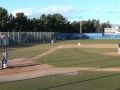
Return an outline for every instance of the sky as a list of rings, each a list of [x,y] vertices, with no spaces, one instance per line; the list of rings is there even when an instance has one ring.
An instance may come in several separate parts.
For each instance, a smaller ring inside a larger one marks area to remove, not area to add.
[[[120,0],[0,0],[0,7],[4,8],[9,12],[7,13],[11,13],[15,16],[17,12],[22,12],[29,18],[38,18],[43,14],[47,14],[45,15],[58,13],[64,16],[69,21],[75,21],[90,20],[94,19],[98,20],[99,19],[101,23],[109,21],[112,24],[120,24],[120,4],[119,6]]]

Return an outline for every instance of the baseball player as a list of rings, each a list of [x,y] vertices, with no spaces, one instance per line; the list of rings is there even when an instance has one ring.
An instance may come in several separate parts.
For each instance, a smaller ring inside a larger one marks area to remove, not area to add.
[[[53,40],[52,38],[51,43],[54,44],[54,39]]]
[[[78,41],[78,45],[81,46],[80,41]]]
[[[7,64],[8,54],[6,50],[3,54],[2,67],[1,69],[6,69],[7,68]]]

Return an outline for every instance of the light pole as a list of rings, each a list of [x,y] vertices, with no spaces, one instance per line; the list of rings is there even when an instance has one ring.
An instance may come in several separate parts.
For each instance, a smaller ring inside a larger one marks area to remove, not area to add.
[[[78,45],[81,46],[80,41],[80,40],[82,33],[82,21],[80,21],[80,33],[78,34],[80,34],[78,42]]]
[[[80,37],[81,39],[82,31],[82,23],[84,22],[80,21]]]
[[[82,32],[82,21],[80,21],[80,35]]]

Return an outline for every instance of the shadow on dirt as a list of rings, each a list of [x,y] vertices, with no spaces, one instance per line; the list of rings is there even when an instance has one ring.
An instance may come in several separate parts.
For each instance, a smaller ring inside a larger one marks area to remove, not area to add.
[[[15,68],[28,67],[33,66],[40,65],[40,63],[29,63],[25,64],[22,64],[14,66],[8,66],[7,69]]]

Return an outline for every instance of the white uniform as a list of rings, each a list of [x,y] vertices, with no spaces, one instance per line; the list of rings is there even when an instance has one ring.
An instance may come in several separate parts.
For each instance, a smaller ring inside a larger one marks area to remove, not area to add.
[[[54,44],[54,40],[55,39],[51,40],[51,43]]]
[[[80,42],[78,42],[78,45],[81,46]]]
[[[3,60],[4,58],[3,63],[3,68],[7,68],[7,64],[8,54],[6,50],[4,54],[3,52]]]

